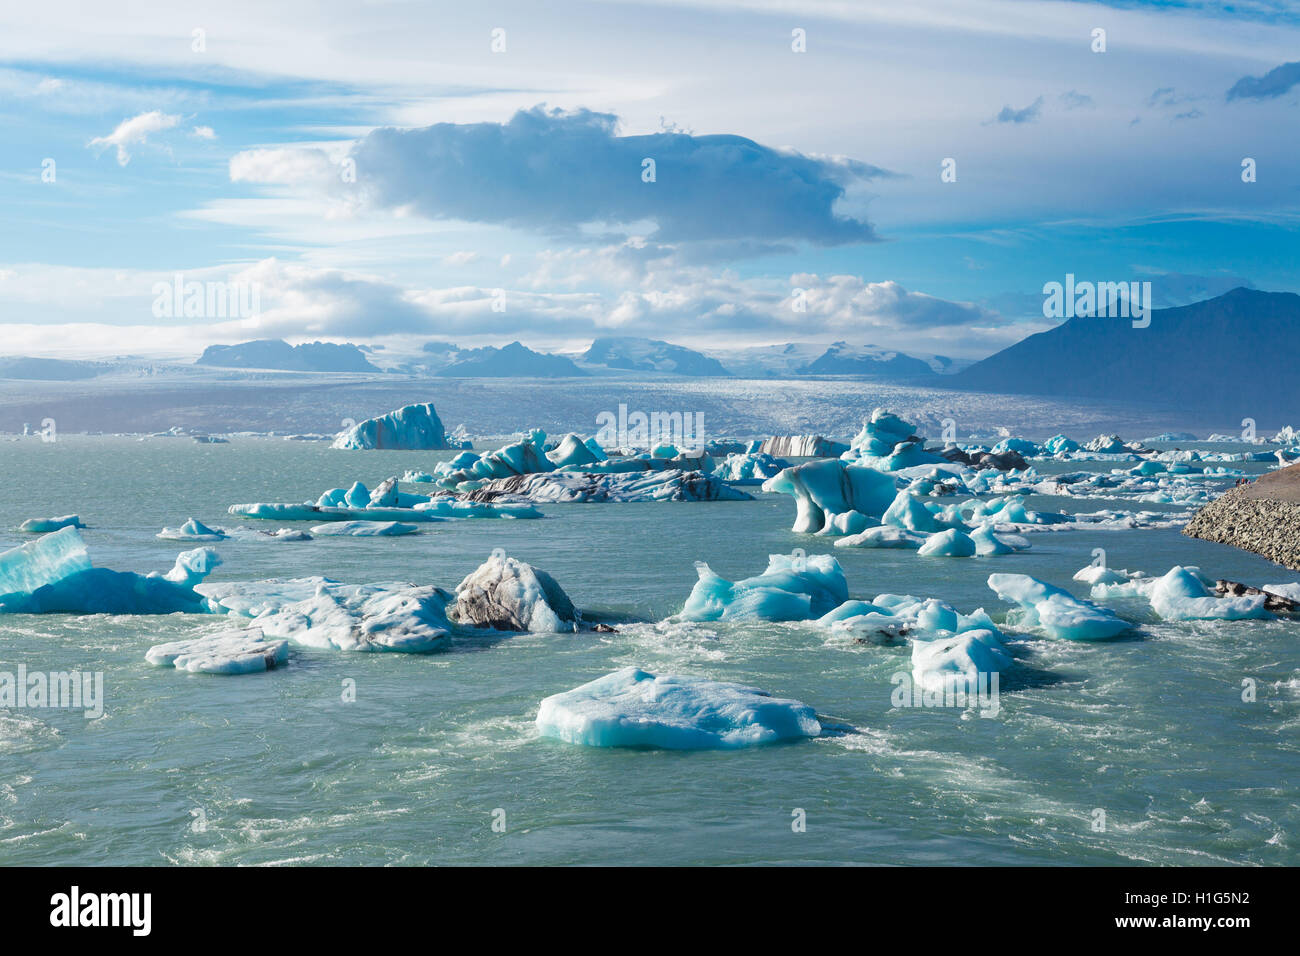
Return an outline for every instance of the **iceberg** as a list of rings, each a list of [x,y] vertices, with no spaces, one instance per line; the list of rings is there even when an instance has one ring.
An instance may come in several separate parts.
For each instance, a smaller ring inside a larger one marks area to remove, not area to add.
[[[921,556],[970,557],[977,553],[977,545],[971,536],[967,535],[956,529],[948,530],[931,534],[924,545],[923,544],[917,553]]]
[[[356,450],[387,449],[406,450],[441,450],[449,448],[444,427],[431,402],[408,405],[381,416],[363,421],[340,433],[332,443],[332,448]]]
[[[311,533],[318,536],[397,536],[417,533],[420,529],[417,524],[388,521],[378,521],[359,520],[323,524],[311,527]]]
[[[510,507],[505,502],[577,503],[663,501],[724,501],[753,500],[746,492],[730,486],[714,475],[673,469],[664,471],[603,474],[584,472],[557,472],[523,475],[484,482],[457,494],[461,504],[492,501],[498,507]]]
[[[783,457],[800,457],[837,458],[849,449],[848,445],[830,440],[818,435],[798,435],[794,436],[776,436],[760,441],[753,441],[746,451],[751,452]]]
[[[1160,578],[1155,580],[1148,593],[1152,609],[1165,621],[1270,619],[1273,615],[1264,607],[1268,597],[1263,594],[1234,597],[1218,597],[1188,568],[1176,566]]]
[[[947,460],[939,455],[925,450],[925,442],[915,434],[914,426],[879,406],[874,411],[848,449],[841,457],[845,460],[867,465],[889,472],[922,465],[943,463]]]
[[[1003,600],[1020,606],[1007,618],[1014,626],[1042,629],[1051,638],[1087,641],[1108,639],[1130,629],[1131,625],[1109,610],[1075,597],[1064,590],[1024,574],[991,574],[987,585]]]
[[[261,631],[252,629],[227,631],[198,638],[166,643],[152,647],[146,652],[146,661],[157,666],[168,666],[191,673],[238,674],[261,672],[273,669],[286,663],[288,659],[288,641],[266,641]]]
[[[814,710],[799,701],[775,698],[755,688],[696,677],[660,676],[629,666],[542,701],[535,721],[541,735],[573,744],[590,746],[677,749],[728,749],[817,736],[823,731]]]
[[[822,616],[848,600],[847,584],[841,566],[834,557],[827,555],[777,555],[770,555],[767,569],[763,574],[735,582],[728,581],[715,574],[703,561],[696,564],[698,579],[678,618],[687,621],[750,620],[785,621],[806,620]]]
[[[163,539],[199,541],[218,541],[225,540],[228,536],[223,530],[211,528],[191,517],[178,528],[173,529],[164,527],[156,537]]]
[[[93,567],[77,528],[70,526],[0,554],[0,613],[163,614],[176,612],[211,613],[215,610],[207,599],[192,589],[220,560],[207,548],[181,554],[168,574],[140,574]]]
[[[574,605],[556,581],[546,572],[495,551],[492,556],[461,582],[447,611],[448,618],[458,625],[499,630],[550,633],[576,630],[580,619]]]
[[[851,511],[880,518],[895,500],[898,490],[895,478],[868,466],[852,464],[836,458],[811,462],[785,469],[763,483],[762,491],[791,495],[796,500],[796,519],[792,530],[798,533],[814,533],[826,528],[835,515]]]
[[[66,527],[71,527],[82,529],[86,527],[81,521],[79,515],[65,515],[51,518],[33,518],[23,521],[18,530],[22,532],[44,534],[50,533]]]

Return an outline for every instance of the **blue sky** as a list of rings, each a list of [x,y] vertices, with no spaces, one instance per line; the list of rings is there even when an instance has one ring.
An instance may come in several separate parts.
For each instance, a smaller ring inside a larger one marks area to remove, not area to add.
[[[1022,0],[914,0],[906,4],[754,1],[446,4],[369,2],[84,5],[53,2],[0,12],[0,203],[0,311],[6,354],[187,356],[209,344],[263,337],[362,341],[408,351],[427,340],[577,349],[597,335],[645,335],[702,347],[837,340],[977,358],[1044,327],[1041,286],[1068,273],[1100,281],[1151,280],[1156,305],[1185,303],[1241,284],[1296,292],[1300,242],[1300,17],[1281,2],[1105,4]],[[261,305],[256,315],[157,316],[154,289],[181,272],[187,281],[255,284]],[[955,161],[955,182],[940,178],[945,159]],[[1254,160],[1255,182],[1241,179],[1245,159]]]

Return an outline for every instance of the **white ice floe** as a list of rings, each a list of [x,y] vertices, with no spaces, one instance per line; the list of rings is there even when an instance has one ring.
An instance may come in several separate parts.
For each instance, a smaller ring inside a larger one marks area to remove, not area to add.
[[[462,581],[456,590],[453,602],[447,608],[447,618],[459,625],[500,630],[550,633],[575,630],[579,621],[579,615],[567,595],[548,573],[497,552]]]
[[[976,629],[928,641],[915,639],[912,644],[912,679],[924,691],[975,694],[983,683],[986,688],[992,675],[999,674],[1015,662],[994,629]]]
[[[403,584],[343,585],[319,577],[278,582],[238,583],[207,587],[202,590],[232,614],[252,617],[252,623],[269,637],[286,639],[301,646],[362,652],[424,653],[446,649],[451,641],[444,609],[448,595],[436,588]]]
[[[361,520],[357,521],[332,522],[311,527],[311,534],[318,536],[351,536],[355,537],[370,536],[398,536],[416,533],[420,531],[419,525],[394,521],[376,521]]]
[[[775,698],[755,688],[694,677],[657,675],[629,666],[542,701],[535,721],[541,735],[566,742],[588,746],[681,749],[728,749],[817,736],[823,731],[814,709],[798,701]]]
[[[260,629],[226,631],[202,637],[166,643],[152,647],[146,652],[146,661],[157,666],[168,666],[188,672],[231,675],[266,671],[284,664],[288,661],[288,641],[266,641]]]
[[[1077,598],[1062,589],[1024,574],[991,574],[987,584],[1002,600],[1018,605],[1018,610],[1009,613],[1008,622],[1013,626],[1042,630],[1049,636],[1060,639],[1088,641],[1111,638],[1130,629],[1132,625],[1107,609]]]
[[[918,555],[925,556],[969,557],[977,555],[977,546],[972,537],[956,529],[949,529],[931,534],[918,551]]]

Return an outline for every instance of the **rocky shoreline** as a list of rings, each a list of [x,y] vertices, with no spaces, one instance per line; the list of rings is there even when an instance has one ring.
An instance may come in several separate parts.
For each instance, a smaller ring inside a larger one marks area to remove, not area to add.
[[[1260,482],[1234,488],[1199,511],[1182,532],[1189,536],[1225,544],[1255,553],[1292,570],[1300,571],[1300,505],[1262,492]]]

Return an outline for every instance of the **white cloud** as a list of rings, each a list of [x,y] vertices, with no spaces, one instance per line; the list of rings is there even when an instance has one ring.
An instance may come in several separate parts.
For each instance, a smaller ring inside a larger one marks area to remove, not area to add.
[[[145,144],[150,135],[175,127],[181,120],[180,115],[166,114],[159,110],[153,110],[136,116],[122,122],[107,136],[93,138],[88,146],[101,148],[115,147],[117,162],[122,166],[127,165],[131,158],[129,147]]]

